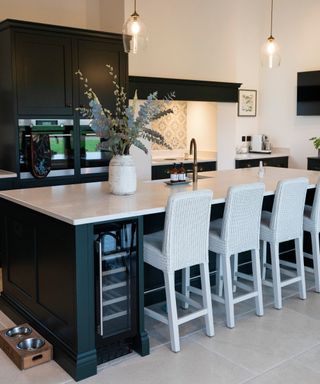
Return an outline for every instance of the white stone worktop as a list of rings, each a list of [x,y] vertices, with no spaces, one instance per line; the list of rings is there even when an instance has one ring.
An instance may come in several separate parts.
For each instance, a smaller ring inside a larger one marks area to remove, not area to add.
[[[0,192],[0,197],[73,225],[92,223],[155,213],[164,212],[168,197],[171,193],[200,189],[211,189],[213,193],[213,204],[224,202],[228,188],[234,185],[256,182],[260,180],[264,181],[266,188],[265,195],[273,194],[279,180],[303,176],[309,179],[310,187],[314,187],[320,174],[316,171],[312,171],[272,167],[265,167],[265,176],[259,180],[257,167],[223,171],[204,172],[200,175],[209,177],[199,179],[197,183],[185,185],[169,186],[161,180],[149,182],[139,182],[136,194],[127,196],[117,196],[110,194],[108,182],[100,182],[59,186],[46,187],[4,191]]]
[[[2,170],[0,168],[0,179],[9,178],[13,178],[17,177],[17,174],[13,172]]]

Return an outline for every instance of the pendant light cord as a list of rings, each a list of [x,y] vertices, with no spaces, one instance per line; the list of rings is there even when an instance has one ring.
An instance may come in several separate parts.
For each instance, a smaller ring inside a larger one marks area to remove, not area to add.
[[[136,0],[134,0],[134,11],[132,15],[130,16],[139,17],[138,13],[136,11]]]
[[[273,30],[273,0],[271,0],[271,20],[270,31],[270,35],[272,38]]]

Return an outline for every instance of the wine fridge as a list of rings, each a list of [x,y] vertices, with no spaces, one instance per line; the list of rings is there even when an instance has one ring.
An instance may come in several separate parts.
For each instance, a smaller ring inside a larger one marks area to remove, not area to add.
[[[96,341],[99,363],[103,362],[130,352],[131,348],[130,337],[135,336],[137,327],[136,319],[136,224],[133,220],[122,222],[102,225],[96,227],[95,253],[96,257],[96,312],[97,334]]]

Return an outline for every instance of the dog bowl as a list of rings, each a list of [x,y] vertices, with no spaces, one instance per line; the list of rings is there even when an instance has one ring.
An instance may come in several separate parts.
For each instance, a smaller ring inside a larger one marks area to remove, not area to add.
[[[17,346],[18,349],[23,350],[33,351],[41,348],[45,343],[46,342],[42,339],[36,338],[28,338],[18,343]]]
[[[24,326],[18,326],[16,327],[11,328],[4,334],[9,337],[22,336],[31,334],[32,330],[31,328]]]

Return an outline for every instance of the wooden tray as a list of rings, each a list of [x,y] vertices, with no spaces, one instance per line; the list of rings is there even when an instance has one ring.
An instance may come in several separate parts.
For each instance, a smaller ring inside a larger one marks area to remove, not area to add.
[[[17,366],[21,370],[30,368],[49,361],[52,359],[52,345],[47,341],[28,324],[26,323],[16,327],[27,327],[31,329],[31,333],[23,335],[7,336],[6,332],[15,327],[11,327],[0,331],[0,347]],[[35,349],[30,350],[26,349],[18,349],[17,344],[30,338],[40,339],[44,341],[44,343],[42,347]]]

